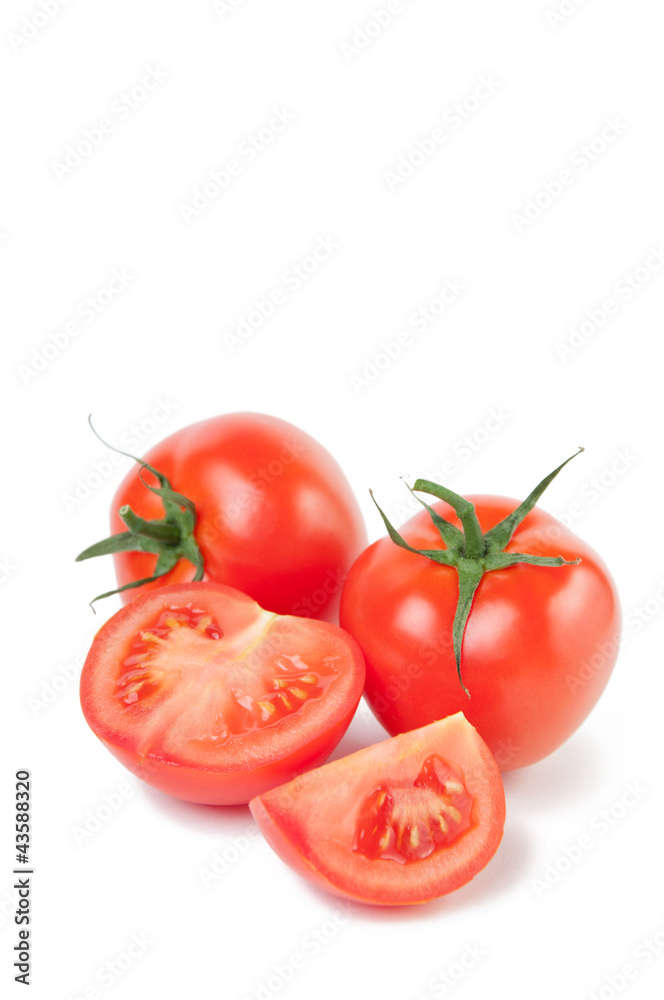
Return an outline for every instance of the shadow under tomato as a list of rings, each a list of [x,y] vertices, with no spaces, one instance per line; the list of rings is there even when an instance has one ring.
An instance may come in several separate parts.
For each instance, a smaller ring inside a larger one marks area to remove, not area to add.
[[[325,763],[348,756],[360,750],[389,738],[389,734],[382,726],[375,717],[361,708],[354,717],[348,729]]]
[[[535,764],[502,774],[509,812],[510,804],[515,809],[531,813],[554,810],[559,811],[562,804],[578,801],[586,803],[602,780],[602,758],[601,747],[588,733],[578,732],[552,754]]]
[[[208,829],[218,832],[222,829],[230,834],[241,832],[253,821],[248,805],[209,805],[194,803],[175,798],[152,788],[147,785],[142,785],[143,794],[153,807],[167,816],[169,820],[174,820],[197,830]]]

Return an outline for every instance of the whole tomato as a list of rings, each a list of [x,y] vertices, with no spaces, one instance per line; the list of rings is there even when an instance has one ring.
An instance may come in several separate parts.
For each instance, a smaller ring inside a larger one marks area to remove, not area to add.
[[[123,480],[112,503],[111,526],[118,534],[85,550],[79,559],[113,552],[118,585],[123,601],[152,588],[196,579],[225,584],[248,594],[264,608],[277,613],[334,620],[345,575],[367,540],[363,518],[346,477],[333,457],[309,435],[282,419],[257,413],[235,413],[214,417],[183,428],[158,443]]]
[[[368,547],[353,565],[342,594],[341,625],[355,637],[365,656],[367,672],[365,695],[374,713],[391,734],[401,733],[461,711],[490,746],[503,771],[537,762],[560,746],[586,718],[606,685],[617,656],[621,619],[617,591],[605,564],[592,549],[549,514],[532,507],[559,468],[521,505],[503,496],[475,496],[464,499],[441,487],[419,480],[413,488],[448,498],[454,506],[439,501],[411,518],[397,533],[385,518],[390,534]]]

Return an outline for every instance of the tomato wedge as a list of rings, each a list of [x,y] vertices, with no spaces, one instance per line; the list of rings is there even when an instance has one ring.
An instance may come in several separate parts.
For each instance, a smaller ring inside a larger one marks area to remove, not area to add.
[[[363,657],[355,641],[339,627],[321,621],[274,614],[263,610],[253,599],[234,589],[216,583],[176,584],[144,593],[112,617],[97,633],[81,673],[81,702],[86,721],[110,751],[138,777],[167,793],[186,800],[210,804],[239,804],[323,762],[346,731],[361,696],[365,674]]]
[[[489,861],[500,844],[505,816],[505,800],[499,769],[489,749],[461,712],[419,729],[386,740],[303,775],[254,799],[249,806],[265,838],[286,863],[319,887],[354,901],[383,905],[423,903],[467,884]]]

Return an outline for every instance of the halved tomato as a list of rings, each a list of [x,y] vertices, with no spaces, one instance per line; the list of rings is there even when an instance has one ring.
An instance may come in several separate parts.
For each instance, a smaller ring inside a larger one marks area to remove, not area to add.
[[[265,838],[285,862],[318,886],[351,900],[382,905],[423,903],[467,884],[489,861],[500,844],[505,816],[505,800],[499,769],[489,749],[474,728],[459,713],[419,729],[391,738],[303,775],[254,799],[249,806]]]
[[[157,788],[182,799],[209,804],[240,804],[324,761],[348,727],[361,696],[365,674],[363,657],[355,641],[339,627],[325,622],[267,612],[245,594],[220,584],[175,584],[145,593],[113,616],[96,635],[81,674],[81,702],[86,721],[111,752],[137,776]]]

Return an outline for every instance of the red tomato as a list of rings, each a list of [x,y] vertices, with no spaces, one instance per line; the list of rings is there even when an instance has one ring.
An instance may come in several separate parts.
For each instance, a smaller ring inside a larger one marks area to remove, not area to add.
[[[264,836],[284,861],[316,885],[343,897],[363,902],[386,905],[426,902],[460,887],[474,877],[494,855],[502,837],[505,814],[504,794],[499,769],[483,740],[461,714],[355,752],[308,773],[251,801],[250,808]]]
[[[363,658],[354,640],[333,624],[271,613],[237,590],[213,583],[178,584],[145,593],[118,612],[98,631],[81,673],[81,701],[86,721],[110,751],[134,774],[160,790],[182,799],[209,804],[242,803],[326,759],[347,729],[360,698],[364,679]]]
[[[261,606],[278,613],[336,620],[342,584],[350,565],[366,544],[366,532],[359,506],[341,469],[329,453],[309,435],[279,418],[253,413],[221,415],[178,430],[150,450],[144,459],[167,479],[172,489],[194,503],[197,519],[193,534],[205,566],[203,579],[232,586],[252,596]],[[164,519],[163,500],[145,487],[140,477],[155,487],[159,482],[148,470],[135,468],[123,479],[112,504],[111,530],[125,532],[127,525],[117,512],[128,507],[143,520]],[[119,587],[150,577],[155,569],[156,555],[143,551],[116,551],[114,556]],[[125,603],[144,590],[194,578],[190,551],[158,580],[121,593]],[[188,527],[181,525],[186,515],[175,505],[175,516],[180,522],[178,546],[186,548]],[[157,550],[167,559],[177,550],[169,542]],[[101,554],[94,545],[82,557]]]
[[[362,647],[367,667],[366,699],[376,715],[392,735],[462,710],[492,750],[504,771],[539,761],[560,746],[585,719],[605,687],[617,655],[621,616],[616,590],[608,570],[596,553],[549,514],[535,507],[521,523],[504,551],[579,559],[579,564],[554,568],[522,564],[485,573],[476,590],[462,643],[461,674],[470,697],[466,695],[458,679],[451,632],[460,589],[456,570],[399,547],[387,536],[368,547],[352,567],[342,597],[341,622]],[[412,547],[427,550],[444,547],[429,513],[423,509],[399,530]],[[495,496],[471,496],[483,532],[488,531],[515,509],[517,501]],[[432,508],[457,527],[461,523],[447,503],[435,502]]]

